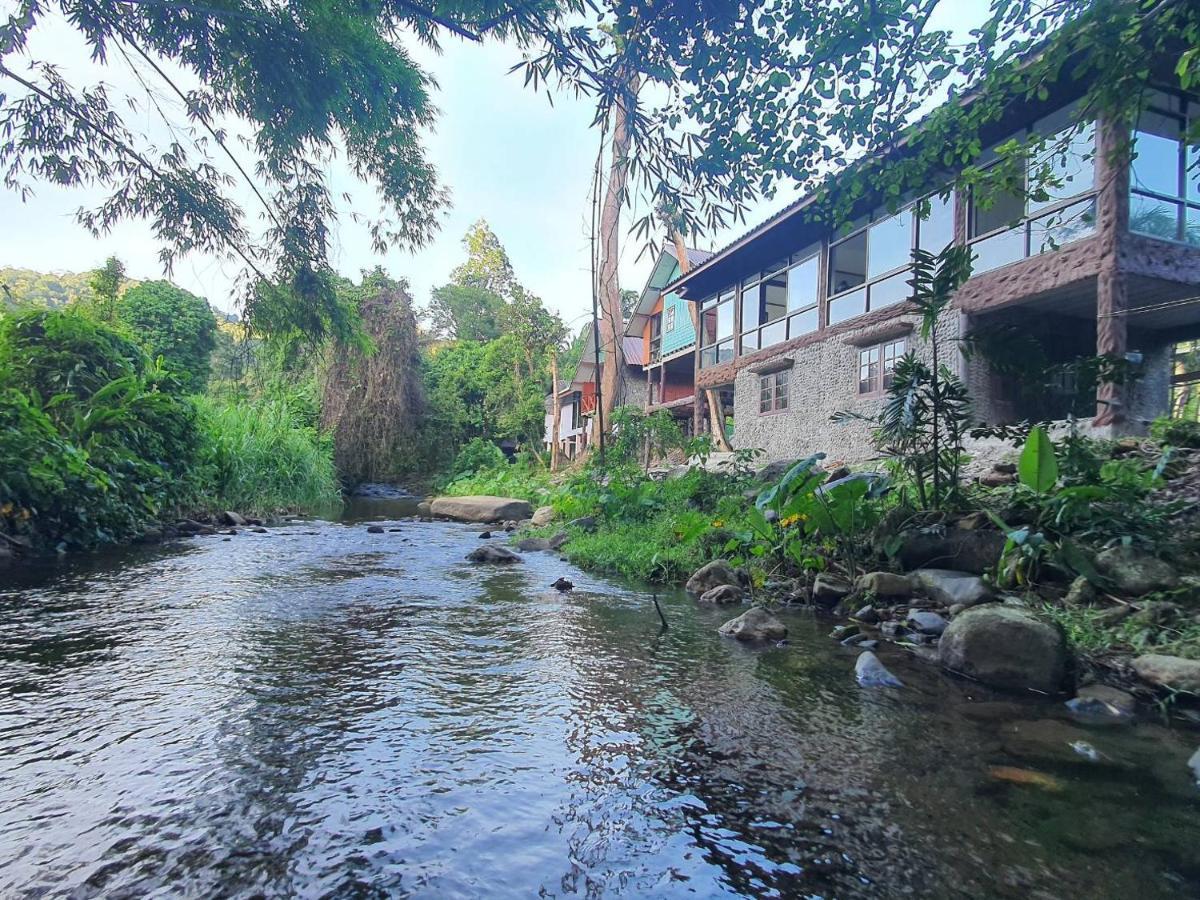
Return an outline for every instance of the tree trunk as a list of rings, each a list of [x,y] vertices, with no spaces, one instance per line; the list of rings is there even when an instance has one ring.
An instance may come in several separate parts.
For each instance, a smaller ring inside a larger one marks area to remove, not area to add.
[[[597,287],[600,311],[600,340],[605,355],[601,385],[601,412],[606,431],[612,428],[612,414],[625,363],[621,341],[623,322],[618,274],[620,217],[625,198],[631,137],[626,120],[640,87],[640,75],[619,73],[619,78],[624,74],[625,91],[612,108],[612,133],[609,178],[601,212],[600,233],[601,254]]]
[[[724,417],[720,409],[717,392],[707,388],[704,392],[710,415],[710,431],[717,449],[729,453],[732,449],[726,438],[724,431]],[[670,237],[674,246],[681,275],[687,275],[690,270],[690,263],[685,242],[676,227],[670,227]],[[696,352],[699,353],[700,335],[700,323],[697,304],[688,302],[689,314],[692,320],[696,336]],[[694,386],[694,396],[697,391]]]
[[[551,431],[550,470],[553,472],[558,470],[560,460],[559,447],[561,410],[558,399],[558,377],[557,350],[551,350],[551,410],[552,418]]]

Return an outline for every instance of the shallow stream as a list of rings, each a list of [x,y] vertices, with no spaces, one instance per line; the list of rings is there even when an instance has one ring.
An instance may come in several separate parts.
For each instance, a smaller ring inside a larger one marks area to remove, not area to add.
[[[1186,766],[1198,737],[1147,722],[1113,731],[1070,724],[1057,703],[1008,698],[942,676],[897,650],[881,654],[906,688],[860,689],[853,678],[854,652],[828,639],[831,623],[805,611],[783,612],[792,634],[787,645],[754,650],[720,638],[715,629],[731,613],[700,608],[682,594],[661,597],[670,628],[662,632],[647,590],[581,573],[552,554],[534,553],[512,568],[472,566],[462,559],[479,541],[477,531],[457,524],[414,522],[404,502],[362,501],[341,522],[313,522],[84,558],[7,578],[0,599],[0,896],[437,897],[1135,897],[1200,896],[1200,794]],[[548,587],[560,575],[576,583],[568,595]],[[367,519],[397,530],[368,534]]]

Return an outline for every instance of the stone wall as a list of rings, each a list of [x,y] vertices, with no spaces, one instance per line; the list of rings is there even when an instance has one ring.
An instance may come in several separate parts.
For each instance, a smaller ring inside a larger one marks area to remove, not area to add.
[[[737,449],[753,448],[765,450],[765,460],[796,458],[820,451],[827,453],[827,462],[864,463],[878,456],[872,441],[872,424],[861,421],[835,423],[830,418],[840,410],[873,417],[884,403],[882,396],[863,397],[858,394],[858,358],[860,347],[899,336],[907,327],[908,348],[927,362],[931,359],[931,345],[920,338],[918,318],[898,307],[889,320],[842,332],[827,339],[777,353],[738,371],[734,379],[735,399],[733,446]],[[782,360],[791,360],[787,411],[767,414],[759,413],[759,379],[761,370],[777,367]],[[954,342],[959,335],[960,319],[953,310],[944,314],[937,330],[941,360],[954,371],[961,371],[961,362]]]

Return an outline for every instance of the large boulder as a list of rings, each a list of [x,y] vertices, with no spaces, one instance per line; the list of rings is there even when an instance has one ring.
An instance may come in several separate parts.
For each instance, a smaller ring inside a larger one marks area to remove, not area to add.
[[[901,542],[896,555],[906,570],[931,567],[949,569],[980,575],[994,569],[1000,558],[1005,542],[1005,536],[997,531],[959,528],[905,530],[901,534]]]
[[[490,564],[509,564],[521,561],[521,557],[509,548],[493,544],[485,544],[473,550],[467,555],[466,559],[472,562]]]
[[[758,470],[755,478],[759,481],[769,485],[779,481],[799,460],[794,458],[777,460],[768,463]]]
[[[548,506],[544,506],[538,508],[533,514],[531,520],[532,527],[543,527],[549,524],[554,520],[555,514],[553,507]]]
[[[1034,690],[1052,694],[1061,688],[1067,670],[1068,650],[1061,630],[1038,619],[1026,609],[995,604],[987,604],[968,609],[953,618],[943,633],[939,646],[939,662],[947,669],[969,676],[994,687],[1017,690]]]
[[[1146,654],[1133,659],[1131,665],[1137,675],[1143,680],[1153,685],[1174,690],[1200,694],[1200,661],[1159,654]]]
[[[764,608],[755,606],[736,618],[727,622],[718,629],[720,634],[745,642],[777,641],[786,638],[788,631],[787,626]]]
[[[723,585],[730,585],[741,588],[742,581],[737,571],[726,560],[718,559],[706,564],[696,571],[685,585],[686,590],[693,595],[701,596],[716,587]]]
[[[1131,596],[1139,596],[1154,591],[1171,589],[1179,584],[1179,576],[1171,565],[1153,556],[1139,552],[1131,547],[1123,545],[1107,549],[1097,555],[1095,561],[1097,569],[1113,581],[1119,592]]]
[[[530,518],[532,514],[531,504],[520,499],[487,496],[467,496],[463,497],[437,497],[430,502],[430,511],[432,516],[451,519],[464,522],[483,523],[495,523],[510,520],[521,520]]]
[[[989,586],[978,576],[959,571],[943,569],[919,569],[911,573],[911,579],[929,598],[945,606],[959,605],[969,607],[989,601],[993,598],[993,593]]]

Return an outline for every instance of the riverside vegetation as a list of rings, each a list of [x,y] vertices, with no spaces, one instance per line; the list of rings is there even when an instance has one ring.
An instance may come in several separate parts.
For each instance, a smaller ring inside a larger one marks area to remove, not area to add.
[[[594,454],[571,471],[554,476],[528,457],[510,466],[495,449],[470,444],[441,488],[450,495],[512,495],[540,508],[535,536],[566,535],[562,553],[583,567],[663,584],[684,582],[704,603],[749,602],[756,607],[802,603],[828,608],[849,621],[834,634],[851,644],[889,640],[992,684],[1051,692],[1098,680],[1124,685],[1163,700],[1200,692],[1200,548],[1194,519],[1200,484],[1200,424],[1160,419],[1147,439],[1100,440],[1083,435],[1078,427],[1030,423],[996,429],[973,428],[970,396],[952,371],[909,356],[899,360],[886,403],[874,421],[879,463],[873,471],[825,470],[824,453],[755,469],[756,452],[742,451],[714,466],[708,438],[685,440],[670,415],[619,410],[604,463]],[[963,251],[947,250],[940,258],[918,258],[913,281],[922,330],[927,336],[970,269]],[[969,436],[1010,442],[1012,459],[973,479],[965,478]],[[648,471],[642,462],[650,456],[677,462]],[[1041,658],[1026,649],[1040,640],[1046,646]]]

